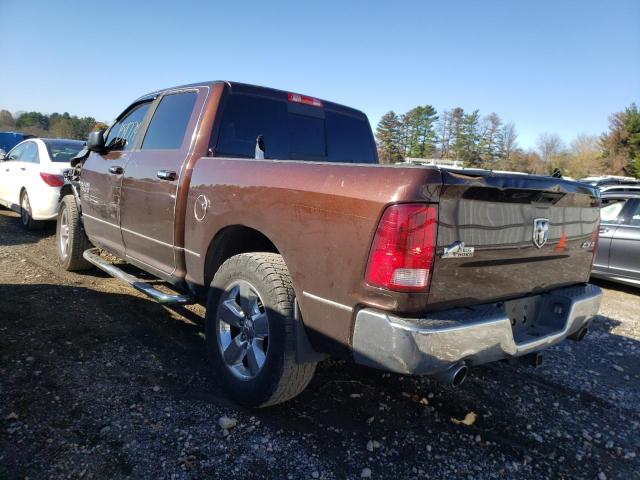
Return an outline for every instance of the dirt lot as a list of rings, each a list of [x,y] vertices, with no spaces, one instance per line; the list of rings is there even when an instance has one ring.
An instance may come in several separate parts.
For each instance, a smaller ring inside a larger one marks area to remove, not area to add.
[[[0,211],[0,478],[321,478],[472,478],[640,478],[640,291],[603,282],[605,294],[602,310],[585,342],[568,342],[548,350],[542,368],[502,363],[476,368],[465,384],[458,389],[442,386],[431,380],[387,374],[344,362],[324,361],[306,393],[284,405],[260,411],[244,410],[225,399],[208,368],[197,308],[169,311],[96,271],[81,275],[62,272],[55,265],[54,228],[28,234],[20,229],[17,216],[5,210]],[[237,426],[226,432],[217,425],[220,416],[236,418]],[[453,422],[472,412],[477,416],[471,425]]]

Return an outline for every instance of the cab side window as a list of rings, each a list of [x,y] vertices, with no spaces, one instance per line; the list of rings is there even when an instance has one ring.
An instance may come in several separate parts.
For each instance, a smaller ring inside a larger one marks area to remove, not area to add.
[[[148,128],[141,148],[142,150],[159,149],[175,150],[180,149],[183,143],[186,131],[196,102],[197,94],[194,90],[186,92],[165,95],[161,100],[155,112]]]
[[[134,106],[120,119],[114,123],[110,129],[105,142],[106,147],[111,151],[116,151],[131,150],[135,143],[140,127],[151,104],[151,100]]]
[[[39,162],[39,158],[38,147],[35,142],[28,142],[24,144],[24,149],[21,156],[21,161],[26,162],[38,164]]]

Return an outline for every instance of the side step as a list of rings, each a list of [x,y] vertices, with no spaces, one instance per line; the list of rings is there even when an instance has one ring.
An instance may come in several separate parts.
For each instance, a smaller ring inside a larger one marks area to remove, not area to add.
[[[189,295],[173,294],[168,294],[160,291],[149,284],[134,276],[125,272],[119,268],[108,262],[99,256],[97,247],[83,251],[83,257],[89,262],[113,277],[122,280],[159,303],[165,305],[173,305],[177,304],[181,305],[194,304],[194,299]]]

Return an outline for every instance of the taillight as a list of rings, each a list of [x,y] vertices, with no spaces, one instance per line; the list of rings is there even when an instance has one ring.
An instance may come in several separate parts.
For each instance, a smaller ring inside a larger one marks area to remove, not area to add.
[[[437,224],[437,206],[426,204],[400,204],[390,206],[386,209],[376,231],[368,262],[366,274],[366,282],[370,285],[397,291],[426,291],[429,284],[435,251]]]
[[[288,93],[288,101],[290,102],[299,103],[316,107],[322,107],[323,105],[321,100],[311,97],[303,95],[292,93]]]
[[[54,187],[60,187],[64,185],[64,180],[62,176],[57,174],[53,174],[40,172],[41,179],[49,186]]]

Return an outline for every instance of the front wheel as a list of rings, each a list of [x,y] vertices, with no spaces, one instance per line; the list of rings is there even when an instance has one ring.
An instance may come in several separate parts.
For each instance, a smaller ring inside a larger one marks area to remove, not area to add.
[[[83,258],[83,252],[87,249],[92,247],[81,225],[80,214],[75,198],[71,195],[65,195],[61,201],[57,219],[56,234],[56,239],[58,258],[60,266],[67,271],[77,271],[90,269],[93,266]]]
[[[27,191],[23,190],[20,196],[20,209],[21,223],[23,227],[27,230],[37,230],[43,227],[43,222],[34,220],[32,216],[32,209],[29,197]]]
[[[296,347],[296,321],[294,317],[294,292],[288,270],[281,256],[273,253],[247,253],[231,257],[220,267],[211,283],[206,312],[206,341],[208,353],[214,369],[228,395],[241,404],[251,407],[264,407],[284,402],[301,393],[309,383],[315,371],[316,363],[297,364],[295,357]]]

